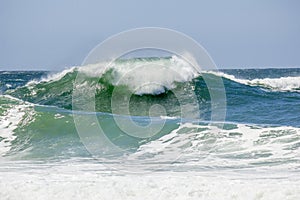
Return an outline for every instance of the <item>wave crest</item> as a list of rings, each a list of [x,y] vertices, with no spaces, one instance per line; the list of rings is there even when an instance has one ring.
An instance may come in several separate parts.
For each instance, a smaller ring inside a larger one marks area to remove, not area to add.
[[[194,67],[184,60],[175,56],[170,57],[172,58],[144,58],[125,60],[121,60],[111,63],[100,63],[92,65],[85,66],[80,68],[78,72],[82,72],[91,77],[101,77],[105,76],[108,83],[114,86],[127,86],[133,93],[138,95],[149,94],[155,95],[163,93],[167,90],[173,89],[177,86],[173,83],[180,82],[187,82],[200,75]]]
[[[272,78],[262,78],[258,79],[258,78],[250,80],[237,78],[233,75],[231,75],[221,72],[207,72],[219,76],[220,76],[235,82],[240,83],[245,85],[263,87],[261,88],[269,89],[273,91],[292,92],[300,92],[300,78],[299,76],[295,77],[287,76],[288,77]]]

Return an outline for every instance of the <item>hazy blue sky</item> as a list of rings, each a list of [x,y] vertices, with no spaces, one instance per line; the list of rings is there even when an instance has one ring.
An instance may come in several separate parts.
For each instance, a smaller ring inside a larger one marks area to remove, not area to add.
[[[300,1],[294,0],[256,0],[197,1],[151,0],[146,1],[136,0],[119,1],[57,0],[44,1],[40,0],[0,0],[0,70],[19,69],[40,69],[59,70],[68,66],[79,65],[90,50],[97,44],[113,34],[129,29],[146,26],[156,26],[174,29],[189,35],[205,47],[215,61],[219,68],[230,67],[300,66]]]

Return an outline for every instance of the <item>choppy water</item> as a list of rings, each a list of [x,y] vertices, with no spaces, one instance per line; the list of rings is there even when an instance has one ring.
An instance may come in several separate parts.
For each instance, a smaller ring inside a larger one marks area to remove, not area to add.
[[[112,197],[113,186],[120,191],[113,198],[138,198],[142,196],[146,199],[155,196],[162,199],[236,199],[297,199],[300,195],[300,182],[298,178],[300,165],[300,69],[244,69],[198,72],[175,56],[171,58],[157,58],[122,60],[118,61],[105,71],[96,66],[76,67],[60,72],[0,72],[0,151],[2,163],[0,171],[4,174],[0,183],[10,182],[10,188],[23,184],[32,179],[38,184],[43,184],[48,181],[39,178],[41,173],[56,184],[48,189],[62,197],[83,186],[79,182],[96,181],[87,188],[95,197],[101,194],[104,199]],[[212,88],[207,83],[207,79],[212,83],[223,80],[226,97],[226,117],[222,127],[211,122],[214,105],[212,106],[212,92],[222,91],[217,84]],[[88,120],[84,128],[85,136],[78,134],[78,128],[74,122],[74,115],[83,119],[95,116],[103,130],[109,143],[100,142],[93,123]],[[162,128],[152,135],[153,129],[145,128],[143,133],[128,133],[115,123],[116,118],[128,124],[131,120],[144,127],[151,122]],[[86,91],[92,88],[95,92],[94,99],[95,105],[84,110],[75,107],[74,100],[87,100]],[[78,87],[74,85],[77,73],[84,73],[85,79]],[[58,179],[65,182],[69,190],[59,193]],[[97,193],[96,184],[103,185],[116,184]],[[149,117],[149,109],[158,104],[161,105]],[[13,180],[12,176],[22,176],[24,180],[17,182]],[[128,104],[130,116],[122,109]],[[31,190],[36,186],[31,184],[23,189]],[[184,117],[181,112],[183,105],[187,113]],[[112,146],[122,150],[115,154]],[[146,174],[144,179],[133,174]],[[138,186],[130,180],[138,178]],[[1,194],[11,197],[9,190]],[[109,173],[125,175],[118,178]],[[44,190],[38,186],[39,196]],[[134,68],[146,64],[147,68]],[[149,65],[161,66],[161,68],[149,67]],[[61,176],[49,175],[58,172]],[[78,182],[72,185],[73,178]]]

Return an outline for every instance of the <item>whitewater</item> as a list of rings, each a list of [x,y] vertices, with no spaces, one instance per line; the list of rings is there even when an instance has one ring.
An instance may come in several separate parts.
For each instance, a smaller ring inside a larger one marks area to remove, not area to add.
[[[61,72],[29,71],[0,71],[0,199],[189,199],[300,199],[300,193],[300,68],[262,69],[236,69],[199,72],[188,63],[176,56],[163,57],[120,59],[112,63],[101,63],[85,66],[72,67]],[[218,108],[227,112],[222,122],[212,121],[214,111]],[[212,105],[214,95],[225,90],[226,102],[218,101]],[[106,136],[101,139],[95,129],[99,124]],[[82,120],[84,126],[79,129],[75,117]],[[86,95],[88,91],[94,92],[93,97]],[[130,126],[131,122],[137,125],[134,130]],[[85,78],[80,81],[76,78],[80,75]],[[79,133],[83,128],[86,135]],[[218,85],[220,79],[224,85]],[[89,105],[91,98],[93,105]],[[141,129],[148,126],[152,128]]]

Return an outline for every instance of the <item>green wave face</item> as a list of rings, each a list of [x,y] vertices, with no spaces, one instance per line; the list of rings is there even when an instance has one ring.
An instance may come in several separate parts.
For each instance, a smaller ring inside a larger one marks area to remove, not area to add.
[[[244,166],[251,167],[263,166],[292,165],[297,165],[298,161],[298,150],[300,146],[299,128],[283,126],[271,127],[265,127],[261,126],[229,123],[225,124],[224,129],[219,129],[203,122],[195,124],[190,123],[180,124],[178,120],[174,119],[167,120],[166,124],[162,130],[156,135],[152,137],[144,139],[130,136],[119,129],[115,123],[112,115],[105,113],[99,113],[97,117],[109,140],[115,145],[123,149],[126,156],[131,156],[144,162],[155,163],[168,158],[168,155],[180,155],[177,162],[187,163],[191,157],[198,158],[197,163],[205,168],[210,167],[220,168],[227,167],[240,169]],[[6,140],[5,144],[9,144],[9,149],[1,155],[10,159],[33,160],[62,160],[77,157],[83,158],[91,156],[83,144],[76,130],[73,119],[72,112],[68,110],[53,107],[32,105],[6,96],[0,96],[1,108],[1,116],[0,121],[2,124],[5,115],[6,120],[10,121],[9,126],[1,128],[1,133],[5,132],[7,137],[3,137],[1,143]],[[136,117],[135,121],[144,123],[150,120],[144,117]],[[20,114],[19,120],[15,122],[15,110]],[[207,162],[206,158],[208,155],[214,162]],[[9,140],[8,134],[15,137]],[[91,142],[99,142],[91,138]],[[228,164],[224,167],[224,159]],[[130,117],[124,119],[130,120]]]
[[[35,104],[55,106],[72,110],[72,94],[76,77],[78,73],[85,73],[86,77],[84,81],[84,87],[92,88],[95,92],[95,111],[111,113],[112,102],[112,95],[117,96],[117,100],[121,107],[125,98],[129,102],[129,110],[131,115],[142,116],[148,116],[150,107],[157,104],[163,106],[166,110],[166,115],[171,117],[180,116],[180,104],[184,104],[191,103],[191,96],[195,94],[199,105],[203,105],[202,111],[210,109],[206,106],[209,104],[210,96],[205,83],[203,79],[192,67],[185,63],[186,66],[182,66],[182,63],[178,64],[176,60],[172,60],[172,58],[151,58],[147,59],[137,59],[125,61],[123,60],[117,61],[113,66],[101,73],[91,74],[84,69],[79,68],[75,68],[66,73],[58,79],[50,79],[36,83],[31,83],[13,90],[6,91],[5,93]],[[149,73],[153,73],[151,77],[156,77],[149,80],[140,75]],[[85,90],[82,90],[82,96],[85,96]],[[166,78],[166,73],[172,74]],[[189,70],[191,70],[186,74],[183,73]],[[178,70],[184,67],[183,71]],[[211,76],[217,78],[215,75],[208,75]],[[150,67],[158,68],[157,70]],[[173,68],[175,65],[175,71]],[[196,113],[198,110],[194,110]]]
[[[1,112],[0,119],[1,124],[4,120],[8,121],[7,126],[1,127],[1,132],[5,133],[0,142],[6,142],[8,149],[0,149],[0,152],[3,156],[15,159],[36,159],[40,160],[65,159],[75,157],[89,157],[91,156],[82,142],[80,137],[77,132],[74,122],[72,111],[54,107],[34,105],[28,103],[24,104],[22,101],[5,96],[0,96],[0,100],[1,104],[0,108]],[[112,115],[104,113],[98,113],[97,118],[101,126],[105,133],[109,133],[106,136],[112,143],[122,149],[123,149],[124,153],[129,152],[134,152],[142,145],[159,138],[169,133],[179,126],[176,121],[168,121],[160,132],[153,137],[145,138],[132,137],[121,130],[116,124]],[[148,123],[149,118],[136,118],[137,122]],[[18,119],[13,115],[18,110],[19,114]],[[91,138],[92,142],[96,141],[98,135],[95,135],[95,139]],[[130,121],[131,117],[127,117],[124,119]],[[12,115],[7,112],[11,111]]]

